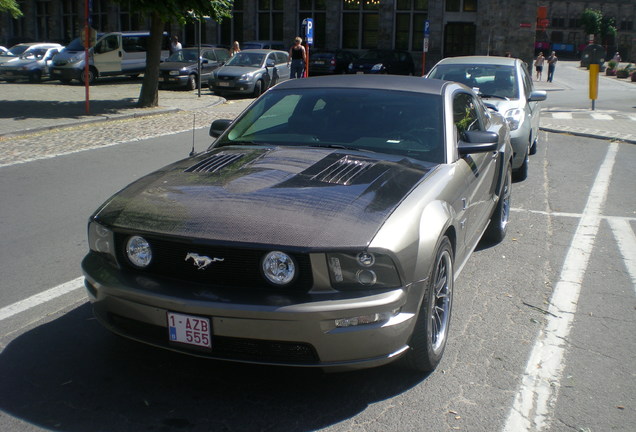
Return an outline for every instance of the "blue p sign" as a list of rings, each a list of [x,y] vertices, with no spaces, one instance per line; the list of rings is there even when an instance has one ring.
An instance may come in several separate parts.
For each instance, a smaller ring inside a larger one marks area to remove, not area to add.
[[[430,33],[430,22],[429,20],[425,20],[424,25],[424,35],[425,37],[429,37]]]
[[[306,31],[305,37],[307,44],[312,45],[313,45],[313,20],[312,18],[308,18],[304,20],[303,21],[303,25],[305,25]]]

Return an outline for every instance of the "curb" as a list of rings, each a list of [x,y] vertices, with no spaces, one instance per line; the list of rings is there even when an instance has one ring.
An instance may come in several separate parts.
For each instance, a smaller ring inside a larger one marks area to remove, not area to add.
[[[545,127],[541,126],[540,130],[551,133],[554,133],[570,135],[582,137],[599,139],[613,141],[619,141],[632,144],[636,144],[636,138],[627,138],[623,136],[612,136],[591,131],[588,132],[584,130],[576,129],[565,127],[558,129],[551,127]]]

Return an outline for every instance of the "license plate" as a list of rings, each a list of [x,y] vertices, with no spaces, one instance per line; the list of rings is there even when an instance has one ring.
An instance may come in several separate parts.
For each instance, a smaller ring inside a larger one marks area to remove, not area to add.
[[[364,72],[362,71],[357,71],[356,74],[364,74]]]
[[[163,82],[164,80],[164,78],[163,77],[159,77],[158,80],[158,82]]]
[[[324,65],[325,63],[325,61],[317,60],[319,61],[315,61],[314,64],[317,65]]]
[[[231,83],[227,82],[218,82],[217,85],[221,87],[229,87]]]
[[[206,318],[169,312],[167,314],[169,334],[170,341],[175,342],[202,347],[211,348],[211,329],[210,320]]]

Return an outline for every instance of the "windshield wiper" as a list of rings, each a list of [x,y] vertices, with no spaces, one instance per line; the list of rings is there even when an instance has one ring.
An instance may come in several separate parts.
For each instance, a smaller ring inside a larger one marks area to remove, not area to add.
[[[308,147],[330,148],[337,149],[341,149],[355,151],[359,151],[370,152],[374,153],[374,151],[367,149],[360,148],[338,144],[313,144]]]

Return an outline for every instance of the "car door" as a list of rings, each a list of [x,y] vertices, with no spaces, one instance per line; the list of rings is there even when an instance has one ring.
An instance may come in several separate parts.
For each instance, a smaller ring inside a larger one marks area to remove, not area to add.
[[[465,164],[469,171],[466,177],[466,192],[462,199],[465,212],[464,218],[461,223],[465,230],[465,237],[466,247],[471,247],[478,241],[487,222],[492,201],[493,185],[495,181],[498,152],[478,153],[461,156],[460,164]],[[488,120],[482,112],[482,105],[474,94],[463,91],[458,91],[453,96],[453,117],[459,141],[463,138],[465,131],[488,131]]]
[[[100,74],[105,73],[120,72],[122,69],[122,60],[123,56],[122,43],[122,36],[119,34],[112,34],[105,37],[96,44],[93,49],[93,63],[99,72]]]
[[[276,59],[278,74],[278,81],[280,82],[286,80],[290,78],[290,68],[288,64],[288,59],[289,55],[285,52],[280,51],[275,53],[276,55]]]

